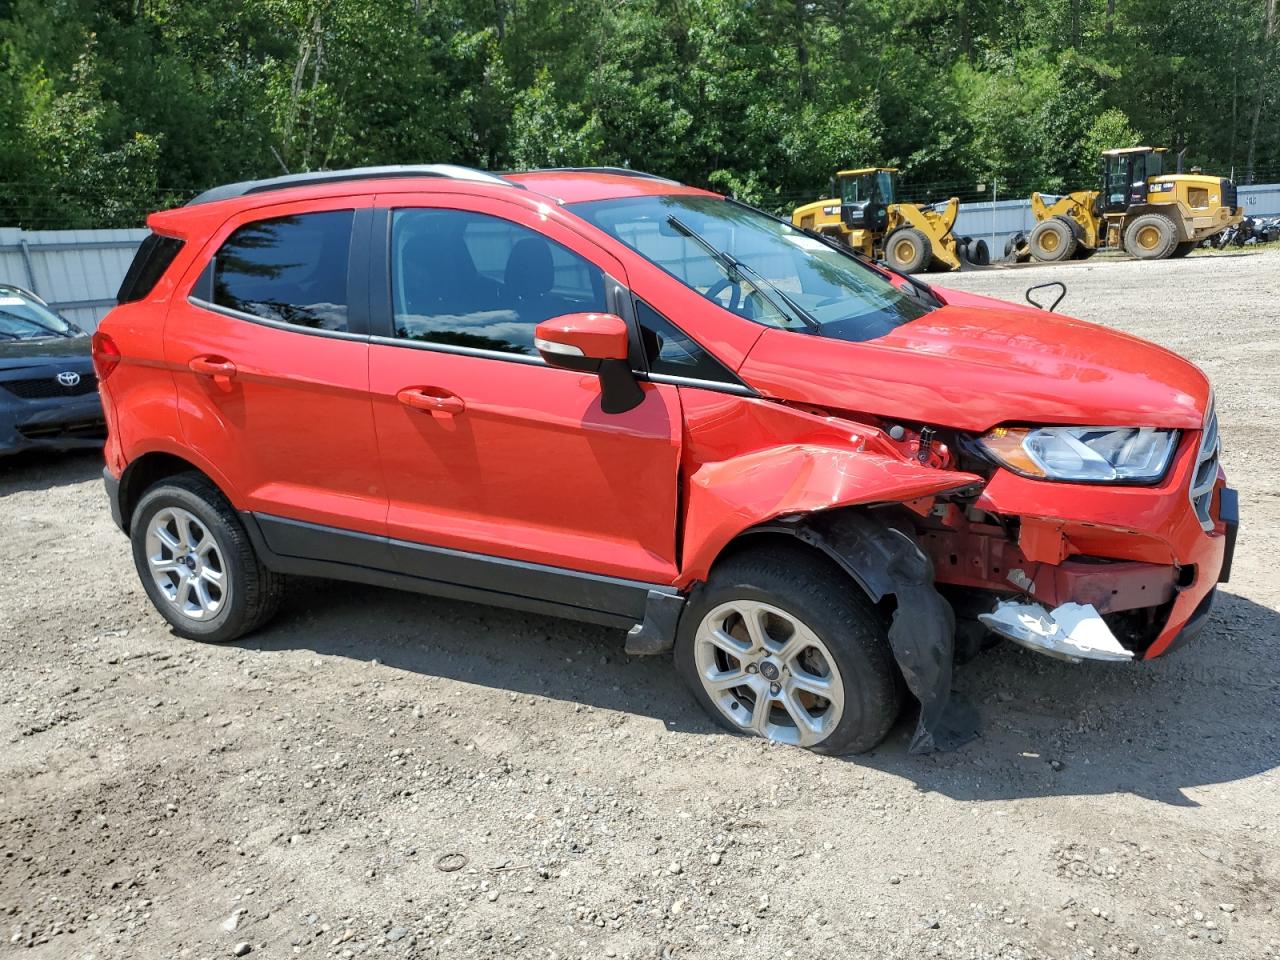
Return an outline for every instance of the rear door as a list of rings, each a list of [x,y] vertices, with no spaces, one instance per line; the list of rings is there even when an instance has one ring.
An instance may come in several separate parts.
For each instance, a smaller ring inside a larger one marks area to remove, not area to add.
[[[546,366],[533,347],[533,327],[546,318],[577,311],[627,312],[624,266],[594,244],[548,218],[509,201],[462,195],[387,196],[384,228],[375,228],[375,265],[371,270],[374,334],[370,351],[371,391],[389,501],[388,530],[393,539],[652,583],[674,580],[681,418],[677,388],[645,382],[643,403],[620,416],[602,413],[597,377]],[[459,568],[459,557],[408,572],[443,578]],[[440,398],[442,408],[431,411],[413,403],[415,394]],[[410,551],[405,561],[432,555]]]
[[[372,198],[341,197],[328,202],[284,203],[242,214],[224,224],[191,271],[189,296],[176,297],[165,324],[165,357],[177,384],[181,425],[187,444],[217,468],[243,506],[255,512],[380,535],[385,533],[386,496],[380,477],[368,381],[366,249]]]

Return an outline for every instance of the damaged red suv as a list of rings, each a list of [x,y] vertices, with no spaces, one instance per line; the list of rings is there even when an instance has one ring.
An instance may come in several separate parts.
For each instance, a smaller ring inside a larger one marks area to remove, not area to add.
[[[561,169],[502,176],[448,165],[325,172],[222,186],[148,220],[153,234],[143,245],[93,345],[109,426],[106,479],[114,519],[129,536],[143,588],[180,636],[228,642],[263,625],[278,608],[285,574],[338,577],[623,627],[629,654],[668,653],[706,710],[730,728],[835,754],[868,750],[886,736],[908,692],[921,704],[913,750],[947,745],[965,734],[948,699],[954,652],[992,633],[1067,659],[1155,658],[1198,631],[1230,569],[1238,500],[1224,482],[1211,389],[1199,369],[1168,351],[1109,329],[982,297],[927,287],[727,198],[626,169]]]

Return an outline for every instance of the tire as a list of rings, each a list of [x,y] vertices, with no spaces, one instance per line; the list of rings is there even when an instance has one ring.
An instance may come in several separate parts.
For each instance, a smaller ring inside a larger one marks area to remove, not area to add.
[[[985,240],[978,238],[970,238],[968,246],[968,258],[971,263],[976,266],[988,266],[990,263],[990,252]]]
[[[144,493],[133,513],[130,530],[135,567],[150,600],[179,636],[204,642],[223,643],[237,639],[264,625],[276,612],[283,596],[284,576],[267,569],[259,562],[240,518],[218,489],[202,475],[186,472],[165,479]]]
[[[927,265],[931,257],[931,246],[926,236],[920,230],[908,227],[897,230],[886,239],[884,247],[886,262],[894,269],[903,273],[913,274],[922,271]]]
[[[1182,258],[1187,256],[1194,250],[1197,245],[1195,241],[1185,241],[1177,244],[1172,252],[1169,256],[1171,259],[1176,258]]]
[[[821,754],[840,755],[869,751],[884,739],[900,712],[901,696],[898,675],[884,625],[852,579],[823,557],[800,547],[785,547],[739,553],[718,565],[683,615],[674,651],[676,668],[704,709],[727,729],[802,746]],[[825,681],[829,698],[793,685],[798,681],[812,685],[814,680]],[[744,615],[757,617],[763,639],[750,640]],[[803,729],[793,710],[804,712],[808,727]],[[716,689],[709,681],[718,673],[723,685]],[[719,643],[710,639],[719,624]],[[736,654],[719,644],[730,643]],[[755,703],[765,704],[757,714]]]
[[[1160,214],[1144,214],[1134,219],[1124,233],[1124,248],[1130,255],[1143,260],[1156,260],[1168,258],[1172,254],[1178,243],[1177,232],[1171,220]]]
[[[1068,259],[1074,254],[1078,244],[1076,233],[1068,222],[1057,216],[1039,222],[1030,234],[1029,243],[1032,256],[1039,261],[1048,262],[1060,262]]]

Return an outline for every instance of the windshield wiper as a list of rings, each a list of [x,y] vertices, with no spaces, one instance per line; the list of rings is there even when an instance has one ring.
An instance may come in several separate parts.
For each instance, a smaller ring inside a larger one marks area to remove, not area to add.
[[[10,311],[0,310],[0,314],[6,317],[10,317],[18,321],[45,331],[56,336],[67,338],[74,336],[69,331],[65,332],[46,325],[34,319],[17,314]]]
[[[792,315],[814,331],[820,329],[820,325],[814,317],[800,306],[787,294],[752,268],[727,252],[720,250],[674,215],[667,218],[670,225],[702,247],[725,269],[731,281],[738,282],[743,276],[751,281],[760,295],[779,313],[786,314],[788,310],[783,310],[769,291],[784,303]]]

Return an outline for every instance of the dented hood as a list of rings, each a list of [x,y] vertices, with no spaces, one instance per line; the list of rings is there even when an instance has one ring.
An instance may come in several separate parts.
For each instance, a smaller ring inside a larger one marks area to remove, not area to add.
[[[947,304],[874,340],[857,343],[772,329],[764,331],[738,372],[745,381],[765,395],[838,409],[976,431],[1011,422],[1072,425],[1125,425],[1196,429],[1202,426],[1210,392],[1207,378],[1192,363],[1150,342],[1098,325],[957,291],[937,290]]]

